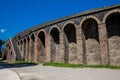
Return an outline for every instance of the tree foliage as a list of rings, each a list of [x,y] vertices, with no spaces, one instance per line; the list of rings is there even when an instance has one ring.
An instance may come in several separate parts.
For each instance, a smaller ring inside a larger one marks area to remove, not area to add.
[[[1,54],[2,45],[6,42],[0,39],[0,52]]]
[[[6,42],[0,39],[0,45],[2,45]]]

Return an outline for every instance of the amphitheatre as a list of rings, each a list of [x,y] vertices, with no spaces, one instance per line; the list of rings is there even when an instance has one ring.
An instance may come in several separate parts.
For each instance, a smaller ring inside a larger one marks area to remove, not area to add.
[[[18,60],[25,61],[42,63],[47,62],[69,63],[72,64],[78,64],[99,65],[105,65],[107,64],[120,66],[120,5],[116,5],[112,6],[106,7],[95,9],[69,16],[59,19],[35,26],[28,29],[19,33],[12,38],[10,38],[7,42],[6,40],[5,46],[2,51],[2,58],[7,60],[14,61]]]

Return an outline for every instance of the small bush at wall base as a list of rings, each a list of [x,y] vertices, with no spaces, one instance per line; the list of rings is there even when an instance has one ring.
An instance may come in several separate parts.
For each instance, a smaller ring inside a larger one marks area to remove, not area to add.
[[[120,66],[106,65],[92,65],[78,64],[73,64],[59,63],[47,63],[49,62],[45,63],[42,65],[47,66],[52,66],[59,67],[63,67],[76,68],[103,68],[116,69],[120,69]]]

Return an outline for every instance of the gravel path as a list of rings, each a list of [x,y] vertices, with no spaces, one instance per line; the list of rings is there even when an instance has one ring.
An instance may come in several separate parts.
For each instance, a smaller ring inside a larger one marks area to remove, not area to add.
[[[120,80],[120,70],[104,69],[99,69],[83,68],[66,68],[54,67],[50,67],[46,66],[46,67],[41,65],[37,65],[35,66],[30,66],[18,68],[9,68],[12,70],[18,73],[19,73],[20,77],[21,75],[22,80]]]

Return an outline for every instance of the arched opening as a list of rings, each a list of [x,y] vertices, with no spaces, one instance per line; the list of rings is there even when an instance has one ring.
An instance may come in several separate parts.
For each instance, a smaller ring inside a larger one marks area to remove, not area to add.
[[[13,58],[13,54],[11,50],[10,55],[10,59],[12,62]]]
[[[66,36],[69,43],[73,43],[71,42],[76,43],[76,30],[74,25],[72,24],[67,24],[64,29],[64,32]]]
[[[11,49],[10,45],[9,47],[9,51]]]
[[[18,47],[20,44],[18,40],[18,42]]]
[[[59,30],[57,28],[53,28],[50,33],[50,34],[52,37],[55,43],[58,44],[60,43],[59,36]]]
[[[119,57],[120,53],[120,13],[116,12],[114,13],[113,13],[107,17],[106,21],[105,24],[106,22],[106,27],[108,35],[108,39],[109,51],[110,60],[110,64],[115,65],[120,65],[119,59],[120,61],[120,55]]]
[[[38,57],[39,55],[38,60],[38,61],[42,63],[45,61],[45,34],[42,30],[40,33],[39,31],[38,37],[39,39],[37,43],[38,43],[38,50],[37,48],[38,52]]]
[[[33,33],[31,36],[31,60],[33,63],[34,59],[34,49],[35,37]]]
[[[38,36],[40,40],[41,41],[43,46],[45,47],[45,35],[43,31],[41,31]]]
[[[18,41],[20,38],[20,36],[18,36]]]
[[[59,34],[59,30],[57,28],[53,28],[50,33],[51,37],[51,45],[50,43],[51,47],[51,51],[50,49],[51,53],[50,51],[51,55],[50,54],[51,58],[51,62],[58,62],[56,61],[60,59],[57,59],[60,57],[58,57],[60,53],[60,47],[59,43],[60,45]]]
[[[70,24],[67,24],[64,28],[64,34],[65,32],[64,39],[64,49],[65,47],[64,54],[64,62],[66,63],[70,63],[77,64],[77,49],[76,45],[77,47],[76,42],[76,28],[74,24],[68,23]]]
[[[100,53],[99,40],[98,25],[98,23],[96,22],[97,21],[91,18],[88,18],[90,19],[86,19],[83,23],[82,25],[83,37],[83,41],[84,55],[83,54],[84,58],[84,63],[89,64],[100,64]]]

